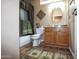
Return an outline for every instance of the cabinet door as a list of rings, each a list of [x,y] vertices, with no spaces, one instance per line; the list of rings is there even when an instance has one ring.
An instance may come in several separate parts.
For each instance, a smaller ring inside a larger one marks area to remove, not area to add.
[[[51,44],[55,44],[55,31],[54,33],[53,28],[49,27],[47,28],[45,28],[44,38],[45,40],[44,39],[45,43]]]
[[[50,44],[51,42],[51,44],[55,44],[56,42],[56,33],[54,29],[52,29],[51,33],[50,37],[51,36]]]
[[[45,33],[44,37],[45,41],[45,43],[49,43],[48,44],[51,42],[51,38],[50,33]]]
[[[69,40],[69,32],[68,28],[65,28],[61,29],[61,30],[57,32],[56,39],[56,44],[59,45],[68,46],[69,42],[68,44]]]

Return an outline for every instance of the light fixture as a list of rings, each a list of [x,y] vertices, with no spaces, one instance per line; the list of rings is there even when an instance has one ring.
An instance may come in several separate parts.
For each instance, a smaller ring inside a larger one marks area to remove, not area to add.
[[[65,8],[65,6],[64,2],[60,1],[61,2],[52,3],[48,5],[48,12],[51,13],[53,12],[51,11],[55,8],[56,8],[60,7],[63,12]]]
[[[40,0],[40,5],[47,4],[52,2],[56,2],[61,0]]]

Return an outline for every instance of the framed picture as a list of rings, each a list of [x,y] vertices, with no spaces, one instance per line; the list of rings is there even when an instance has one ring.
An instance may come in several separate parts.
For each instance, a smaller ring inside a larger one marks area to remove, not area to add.
[[[37,16],[40,20],[43,19],[46,14],[41,10],[37,13]]]

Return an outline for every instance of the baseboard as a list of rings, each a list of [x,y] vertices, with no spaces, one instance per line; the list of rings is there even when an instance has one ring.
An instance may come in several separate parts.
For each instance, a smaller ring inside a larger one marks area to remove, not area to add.
[[[69,46],[69,49],[74,59],[75,59],[75,56],[71,48]]]

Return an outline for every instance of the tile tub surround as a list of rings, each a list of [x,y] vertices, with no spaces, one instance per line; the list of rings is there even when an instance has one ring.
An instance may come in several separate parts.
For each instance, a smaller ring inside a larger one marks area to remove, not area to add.
[[[55,48],[49,49],[51,48],[44,48],[46,49],[39,47],[35,47],[37,48],[33,48],[27,52],[26,53],[21,59],[24,59],[22,58],[27,59],[43,59],[43,58],[56,59],[60,58],[63,59],[73,59],[72,56],[69,51],[64,49]],[[35,54],[33,57],[32,53],[35,52],[37,53],[36,57]],[[44,50],[47,49],[49,50]]]

